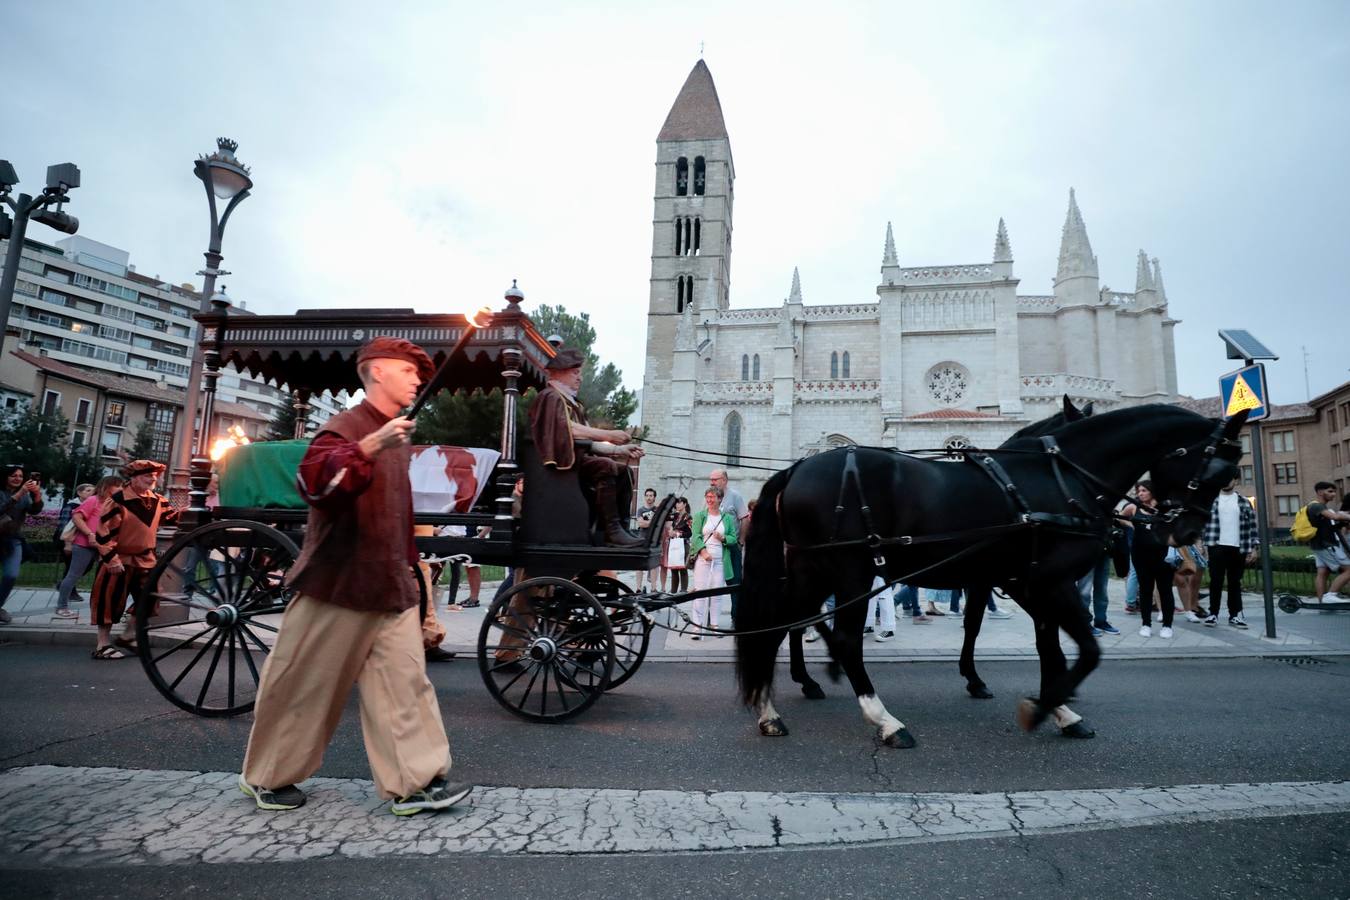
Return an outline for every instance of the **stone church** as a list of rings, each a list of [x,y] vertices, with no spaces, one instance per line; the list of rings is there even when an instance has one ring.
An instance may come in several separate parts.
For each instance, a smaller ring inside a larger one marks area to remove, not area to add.
[[[901,266],[888,222],[875,300],[808,304],[795,268],[788,297],[773,306],[731,307],[729,293],[735,172],[728,133],[710,70],[701,59],[690,72],[657,137],[654,225],[642,419],[653,440],[730,456],[730,478],[750,498],[770,473],[749,466],[783,467],[748,457],[789,460],[850,443],[911,449],[970,444],[992,448],[1025,424],[1056,412],[1064,393],[1101,411],[1140,403],[1173,401],[1177,393],[1173,329],[1158,261],[1139,252],[1134,293],[1105,290],[1074,193],[1071,188],[1052,295],[1019,295],[1008,231],[999,219],[990,259],[960,264]],[[640,471],[641,486],[679,494],[699,490],[713,464],[653,446]]]

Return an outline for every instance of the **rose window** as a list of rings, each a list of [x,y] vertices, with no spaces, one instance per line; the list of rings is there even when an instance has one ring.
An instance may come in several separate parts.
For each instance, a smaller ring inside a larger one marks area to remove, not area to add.
[[[926,384],[930,395],[937,403],[948,407],[957,405],[966,395],[969,385],[969,375],[963,367],[949,362],[933,367],[926,376]]]

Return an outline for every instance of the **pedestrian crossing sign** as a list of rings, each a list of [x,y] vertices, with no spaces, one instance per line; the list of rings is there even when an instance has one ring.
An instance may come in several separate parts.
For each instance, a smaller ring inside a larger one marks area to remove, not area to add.
[[[1247,422],[1265,419],[1269,413],[1264,367],[1260,362],[1223,375],[1220,380],[1220,395],[1222,411],[1222,418],[1227,419],[1242,411],[1248,411]]]

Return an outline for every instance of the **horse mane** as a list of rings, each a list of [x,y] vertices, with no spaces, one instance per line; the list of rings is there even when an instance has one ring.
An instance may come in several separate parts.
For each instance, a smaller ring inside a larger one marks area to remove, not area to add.
[[[1100,413],[1064,424],[1055,430],[1057,440],[1061,443],[1083,440],[1092,440],[1095,435],[1119,429],[1121,423],[1143,418],[1149,418],[1153,428],[1165,428],[1177,423],[1190,422],[1207,429],[1213,427],[1213,420],[1179,406],[1167,404],[1147,404]],[[1047,432],[1043,430],[1034,430],[1038,422],[1021,430],[999,449],[1040,449],[1039,435]]]

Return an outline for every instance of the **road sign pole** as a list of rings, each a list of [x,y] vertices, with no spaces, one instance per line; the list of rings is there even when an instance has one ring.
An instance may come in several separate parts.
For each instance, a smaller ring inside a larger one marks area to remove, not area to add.
[[[1272,639],[1276,638],[1275,610],[1267,512],[1268,500],[1265,488],[1265,479],[1263,461],[1261,424],[1258,420],[1250,425],[1256,491],[1258,500],[1256,509],[1260,549],[1266,632],[1266,637]],[[1212,608],[1218,608],[1218,597],[1211,598]]]

